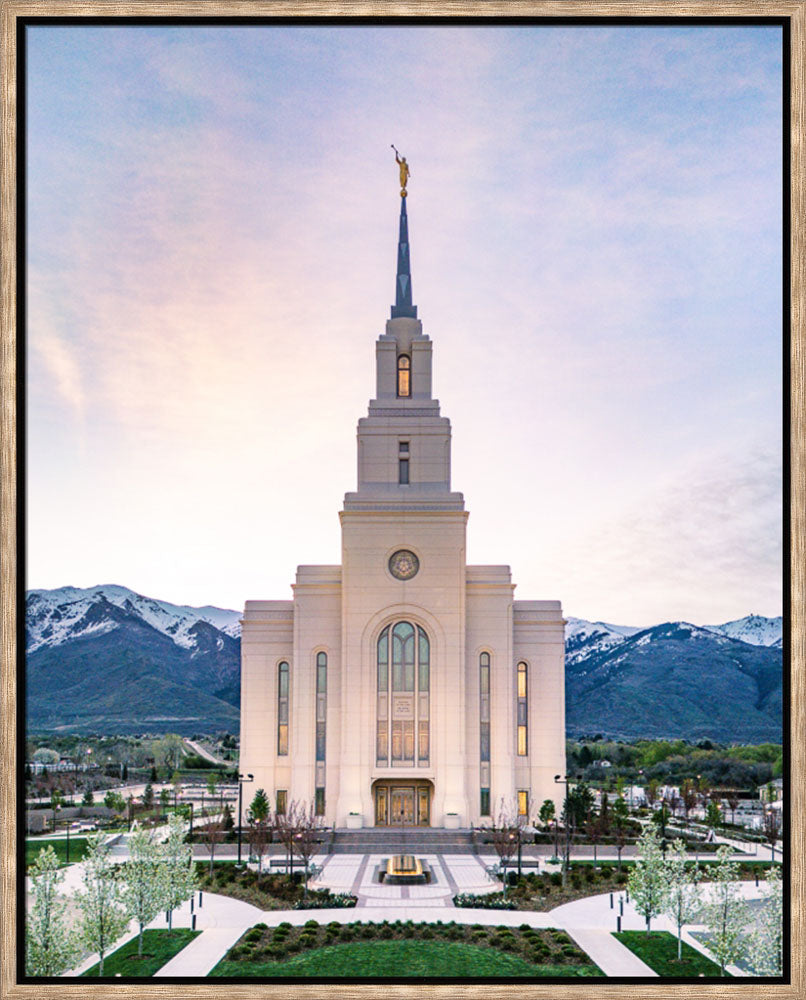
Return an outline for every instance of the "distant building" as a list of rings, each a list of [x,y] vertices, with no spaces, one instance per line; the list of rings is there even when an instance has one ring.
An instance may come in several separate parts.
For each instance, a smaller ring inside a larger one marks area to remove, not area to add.
[[[466,512],[462,494],[451,490],[451,427],[432,394],[432,342],[424,332],[412,300],[406,197],[401,200],[395,306],[376,345],[376,389],[367,417],[358,420],[358,490],[346,494],[341,514],[342,563],[298,567],[293,600],[247,601],[242,628],[241,772],[254,774],[253,790],[263,786],[280,811],[292,800],[315,803],[315,811],[335,826],[375,825],[466,826],[491,821],[502,799],[510,813],[532,814],[546,798],[554,800],[559,815],[565,788],[553,779],[565,771],[564,626],[559,600],[515,600],[509,565],[466,565]],[[488,457],[490,476],[503,475]]]

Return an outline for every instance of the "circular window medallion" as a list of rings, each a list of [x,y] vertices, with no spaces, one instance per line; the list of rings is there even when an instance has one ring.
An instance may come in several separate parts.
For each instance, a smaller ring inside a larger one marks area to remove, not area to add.
[[[417,573],[419,569],[419,561],[417,556],[412,552],[408,550],[398,550],[389,558],[389,570],[394,577],[400,580],[408,580],[414,577]]]

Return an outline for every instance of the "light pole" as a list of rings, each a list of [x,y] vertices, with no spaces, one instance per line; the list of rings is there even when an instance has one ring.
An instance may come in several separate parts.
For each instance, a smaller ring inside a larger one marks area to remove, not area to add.
[[[242,833],[242,794],[243,784],[254,781],[254,776],[251,774],[246,775],[238,774],[238,842],[237,865],[241,867]]]
[[[569,800],[569,782],[567,776],[556,775],[554,779],[555,783],[565,784],[564,829],[565,848],[563,858],[562,875],[562,879],[563,889],[567,888],[570,845],[570,841],[569,837],[570,831]]]

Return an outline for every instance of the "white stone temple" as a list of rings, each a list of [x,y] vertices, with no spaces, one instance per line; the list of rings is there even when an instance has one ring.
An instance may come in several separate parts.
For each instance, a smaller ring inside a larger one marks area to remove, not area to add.
[[[561,810],[564,788],[553,780],[565,772],[564,624],[559,600],[515,600],[509,565],[467,565],[464,495],[451,490],[451,427],[432,394],[432,348],[412,301],[405,188],[401,199],[396,302],[376,346],[376,390],[366,416],[358,420],[358,488],[343,498],[341,565],[298,566],[292,600],[247,601],[242,632],[240,771],[255,776],[251,789],[264,788],[278,811],[294,801],[314,804],[327,825],[470,827],[489,823],[501,811],[533,818],[546,797]]]

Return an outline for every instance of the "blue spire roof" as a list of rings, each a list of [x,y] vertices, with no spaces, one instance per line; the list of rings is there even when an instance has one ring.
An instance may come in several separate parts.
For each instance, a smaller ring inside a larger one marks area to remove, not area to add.
[[[406,205],[407,197],[401,197],[401,203],[396,282],[396,300],[391,309],[391,319],[402,317],[417,318],[417,308],[412,302],[412,292],[410,268],[410,259]]]

